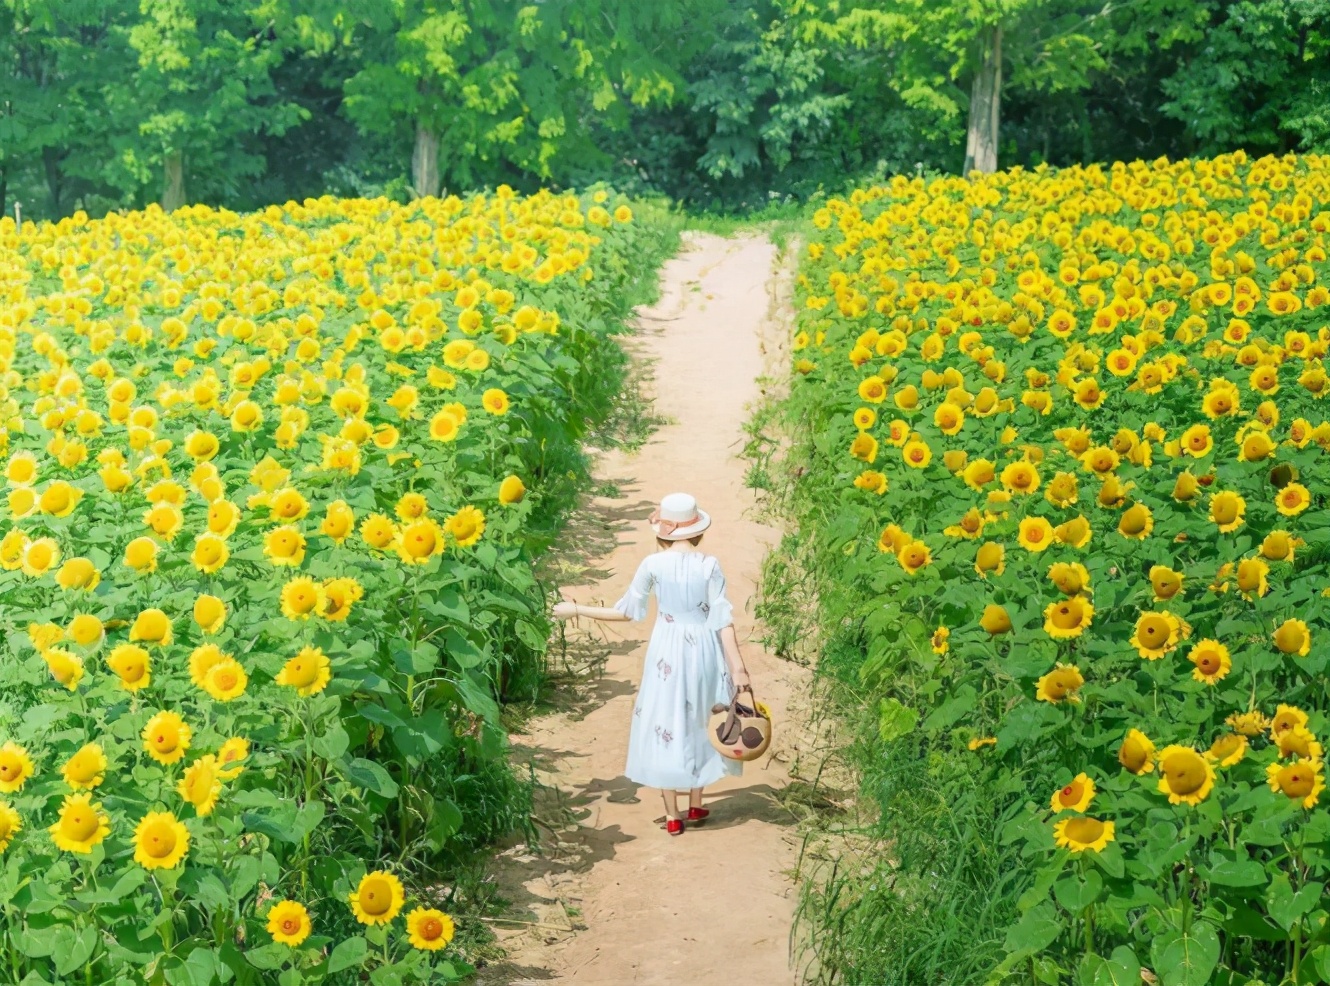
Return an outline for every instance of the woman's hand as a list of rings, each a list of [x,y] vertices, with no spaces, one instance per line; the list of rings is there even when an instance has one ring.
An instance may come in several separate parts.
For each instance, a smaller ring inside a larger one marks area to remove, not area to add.
[[[552,608],[552,616],[557,619],[568,619],[577,616],[577,604],[566,601],[561,601]]]
[[[733,675],[733,679],[736,689],[739,690],[746,688],[751,689],[751,680],[746,668]]]

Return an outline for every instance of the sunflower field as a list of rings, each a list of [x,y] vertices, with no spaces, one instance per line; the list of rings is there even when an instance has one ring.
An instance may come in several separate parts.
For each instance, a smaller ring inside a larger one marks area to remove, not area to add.
[[[577,440],[608,409],[622,358],[610,340],[642,269],[653,269],[669,248],[670,231],[640,221],[612,194],[517,196],[504,187],[493,194],[399,205],[385,200],[309,200],[244,215],[202,207],[35,224],[0,221],[0,667],[0,980],[12,983],[369,983],[449,982],[467,975],[438,861],[521,824],[521,787],[507,772],[498,700],[529,688],[547,639],[544,594],[531,569],[585,475]]]
[[[1151,974],[1163,985],[1330,981],[1330,805],[1323,748],[1330,736],[1330,515],[1326,514],[1330,324],[1330,157],[1249,158],[1238,152],[1209,160],[1165,160],[960,177],[901,177],[829,202],[815,213],[802,264],[794,388],[786,410],[806,426],[797,513],[821,567],[827,669],[863,700],[872,730],[858,741],[864,791],[879,807],[874,834],[888,846],[875,863],[813,892],[823,960],[847,981],[1131,983]]]

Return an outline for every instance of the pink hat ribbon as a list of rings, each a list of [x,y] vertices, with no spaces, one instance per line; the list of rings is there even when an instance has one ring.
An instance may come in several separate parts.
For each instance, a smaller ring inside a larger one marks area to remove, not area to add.
[[[657,534],[666,538],[678,529],[688,527],[699,522],[700,518],[696,513],[689,519],[678,521],[660,518],[660,509],[658,506],[650,516],[649,523],[653,526],[659,525]]]

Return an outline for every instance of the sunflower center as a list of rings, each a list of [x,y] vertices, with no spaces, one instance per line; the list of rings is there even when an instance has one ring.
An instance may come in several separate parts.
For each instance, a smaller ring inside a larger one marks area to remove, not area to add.
[[[1121,523],[1121,528],[1125,533],[1134,534],[1141,533],[1145,527],[1145,514],[1133,508],[1123,515]]]
[[[153,738],[153,744],[155,749],[163,753],[168,753],[174,751],[178,744],[178,736],[173,732],[162,731],[155,734]]]
[[[1162,771],[1172,792],[1181,795],[1189,795],[1200,789],[1206,780],[1206,773],[1203,761],[1196,754],[1183,752],[1171,755],[1161,763]]]
[[[300,921],[294,917],[285,917],[281,923],[281,927],[284,934],[292,935],[298,932],[300,928]]]
[[[173,826],[157,823],[150,827],[145,834],[144,843],[145,851],[149,856],[159,859],[168,857],[175,849],[177,842],[177,835]]]
[[[1064,804],[1069,805],[1077,803],[1080,799],[1082,794],[1082,785],[1078,782],[1074,782],[1061,789],[1060,795],[1060,799]]]
[[[1081,606],[1077,603],[1065,602],[1056,607],[1053,614],[1052,621],[1059,629],[1074,629],[1080,625],[1081,617]]]
[[[1227,524],[1233,522],[1236,517],[1236,504],[1229,499],[1225,499],[1217,500],[1213,509],[1215,520],[1223,524]]]
[[[1033,543],[1038,543],[1042,541],[1044,536],[1042,528],[1037,527],[1032,527],[1027,533],[1027,540]]]
[[[1089,844],[1095,842],[1103,835],[1105,827],[1102,821],[1086,817],[1082,817],[1069,820],[1064,830],[1068,838],[1078,844]]]
[[[442,934],[443,929],[442,924],[437,918],[431,917],[421,922],[419,926],[419,934],[423,939],[432,940],[439,938]]]
[[[376,915],[386,913],[391,904],[392,896],[390,889],[379,880],[369,881],[359,896],[360,906],[367,914]]]
[[[1305,797],[1311,793],[1314,783],[1314,772],[1303,768],[1293,768],[1285,771],[1281,781],[1281,787],[1286,795],[1290,797]]]
[[[1197,661],[1197,665],[1205,674],[1213,674],[1220,669],[1221,663],[1216,655],[1212,653],[1207,653],[1200,656]]]
[[[1140,628],[1142,637],[1148,639],[1152,646],[1156,646],[1158,642],[1167,639],[1169,632],[1167,621],[1160,617],[1148,617],[1142,620]]]
[[[1280,650],[1286,653],[1290,653],[1300,650],[1304,643],[1304,633],[1301,627],[1294,624],[1285,624],[1279,628],[1275,636],[1276,643]]]
[[[76,841],[85,841],[94,835],[98,827],[98,818],[92,811],[80,808],[74,808],[64,814],[60,821],[61,830],[67,836]]]

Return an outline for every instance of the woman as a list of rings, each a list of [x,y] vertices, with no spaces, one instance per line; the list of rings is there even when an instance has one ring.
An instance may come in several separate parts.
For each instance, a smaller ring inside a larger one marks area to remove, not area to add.
[[[555,618],[585,617],[606,622],[639,621],[646,617],[649,594],[654,590],[658,603],[657,619],[650,640],[633,715],[625,775],[635,783],[661,789],[670,836],[683,834],[685,823],[678,805],[678,795],[687,789],[689,797],[687,819],[700,824],[710,812],[702,806],[702,789],[723,777],[741,774],[742,764],[721,756],[710,744],[707,731],[713,705],[731,703],[735,689],[752,687],[739,650],[723,575],[716,559],[697,549],[711,520],[691,495],[678,493],[665,496],[650,520],[659,550],[642,561],[628,591],[612,609],[560,601],[552,610]]]

